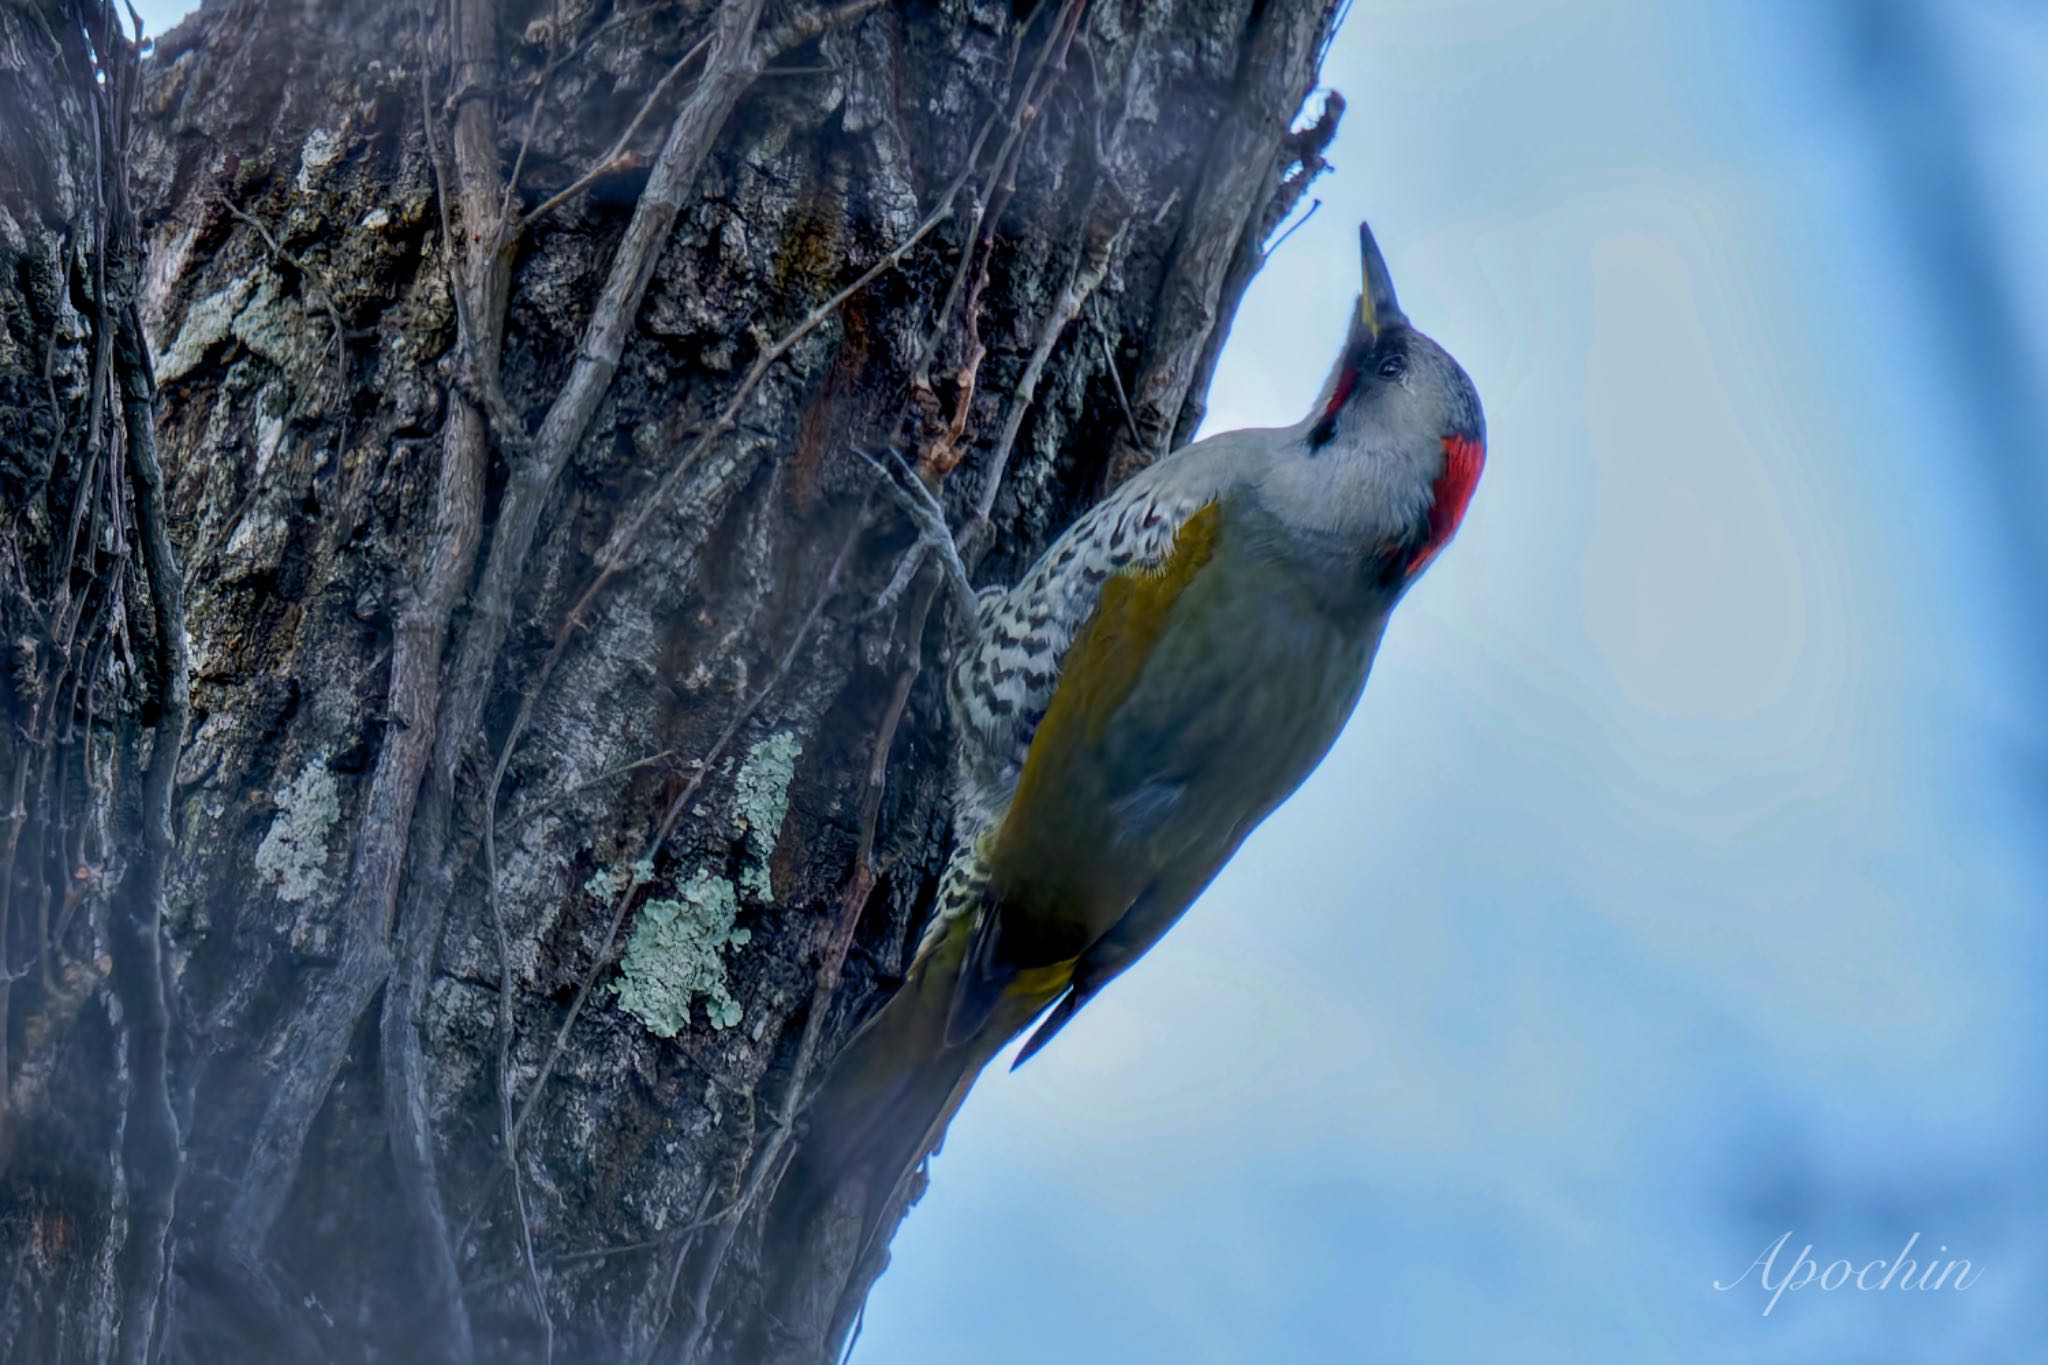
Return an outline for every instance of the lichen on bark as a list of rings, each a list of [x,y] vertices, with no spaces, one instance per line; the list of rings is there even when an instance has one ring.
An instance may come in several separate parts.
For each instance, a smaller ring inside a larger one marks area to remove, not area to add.
[[[750,749],[736,776],[734,788],[735,818],[745,835],[749,858],[740,875],[740,886],[749,896],[765,902],[774,899],[771,862],[789,810],[790,794],[802,745],[792,734],[780,732],[769,735]]]
[[[728,990],[726,968],[726,949],[742,947],[752,938],[749,930],[733,925],[739,909],[733,884],[701,869],[669,894],[642,903],[620,962],[619,977],[613,989],[620,1006],[660,1038],[673,1038],[689,1026],[692,1004],[702,999],[705,1023],[716,1031],[739,1023],[743,1010]]]
[[[328,855],[327,835],[341,815],[335,781],[317,756],[286,786],[276,793],[277,813],[252,858],[254,869],[285,901],[300,902],[309,900],[321,889]]]

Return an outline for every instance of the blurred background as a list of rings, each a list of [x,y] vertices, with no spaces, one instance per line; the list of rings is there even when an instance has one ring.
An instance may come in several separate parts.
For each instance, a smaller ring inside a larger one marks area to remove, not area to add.
[[[1254,838],[1177,931],[1028,1069],[988,1076],[960,1117],[869,1307],[855,1365],[1082,1362],[1780,1362],[1813,1365],[2037,1362],[2048,1333],[2048,935],[2048,400],[2048,7],[2019,0],[1358,0],[1324,67],[1350,103],[1316,215],[1278,250],[1250,292],[1211,394],[1210,429],[1293,422],[1309,407],[1356,285],[1356,222],[1371,218],[1410,315],[1463,360],[1487,401],[1491,461],[1462,535],[1395,617],[1362,708],[1324,767]],[[1978,1275],[1966,1292],[1788,1292],[1768,1317],[1752,1263],[1788,1231],[1776,1275],[1809,1243],[1815,1262],[1888,1260],[1916,1232],[1915,1260],[1968,1258]],[[190,6],[140,3],[154,33]]]

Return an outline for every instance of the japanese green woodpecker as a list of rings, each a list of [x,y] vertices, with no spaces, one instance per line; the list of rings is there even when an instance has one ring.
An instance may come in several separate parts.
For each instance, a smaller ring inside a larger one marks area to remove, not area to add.
[[[845,1049],[811,1108],[810,1133],[792,1174],[815,1193],[861,1167],[873,1216],[935,1141],[979,1071],[1006,1043],[1038,1021],[1018,1060],[1030,1057],[1170,928],[1253,830],[1318,764],[1355,708],[1393,607],[1453,538],[1485,462],[1483,411],[1471,380],[1444,348],[1408,324],[1371,231],[1361,226],[1364,284],[1343,348],[1310,413],[1294,426],[1224,432],[1178,450],[1129,480],[1074,524],[1015,586],[973,598],[972,633],[953,663],[955,846],[932,921],[902,987]]]

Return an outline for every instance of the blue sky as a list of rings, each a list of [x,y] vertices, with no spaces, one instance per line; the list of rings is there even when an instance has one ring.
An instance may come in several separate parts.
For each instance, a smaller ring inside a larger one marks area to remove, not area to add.
[[[1177,931],[1027,1069],[990,1075],[964,1110],[871,1304],[855,1360],[870,1365],[1022,1365],[1026,1362],[1718,1362],[1996,1365],[2033,1359],[2048,1330],[2042,903],[2048,883],[2039,573],[2048,566],[2024,509],[2048,507],[2040,406],[1986,417],[1987,375],[2040,372],[2048,313],[2048,22],[2011,0],[1868,0],[1871,11],[1921,17],[1953,76],[1947,122],[1856,42],[1855,1],[1639,4],[1607,0],[1358,0],[1324,73],[1351,101],[1318,214],[1279,251],[1251,291],[1211,393],[1210,430],[1298,418],[1343,331],[1359,219],[1371,218],[1412,317],[1464,360],[1488,406],[1491,461],[1461,536],[1398,613],[1360,711],[1316,777],[1251,842]],[[1754,1283],[1717,1293],[1784,1231],[1819,1260],[1889,1258],[1911,1233],[1982,1268],[1966,1293],[1788,1293],[1768,1318]],[[1957,169],[1975,171],[1989,253],[1964,263],[1913,226],[1954,207]],[[1958,282],[1974,262],[2007,290],[2009,335]],[[1914,162],[1897,130],[1935,138]],[[154,31],[180,6],[142,5]]]

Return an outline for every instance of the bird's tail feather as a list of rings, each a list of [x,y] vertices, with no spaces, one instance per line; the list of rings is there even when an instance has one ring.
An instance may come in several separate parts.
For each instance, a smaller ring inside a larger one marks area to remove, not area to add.
[[[901,988],[842,1050],[807,1112],[806,1130],[775,1201],[785,1216],[809,1222],[834,1201],[856,1199],[866,1237],[917,1165],[933,1150],[980,1070],[1041,1011],[1047,1000],[1018,995],[1000,997],[974,1033],[958,1041],[948,1041],[948,1023],[972,925],[963,921],[918,962]]]
[[[1077,1013],[1089,998],[1089,993],[1076,984],[1058,998],[1054,1006],[1039,1022],[1013,1060],[1010,1069],[1014,1071],[1022,1066],[1051,1041]]]
[[[979,916],[968,935],[962,961],[956,973],[945,1030],[945,1042],[956,1046],[984,1033],[1015,975],[999,961],[1000,917],[992,907]]]
[[[1005,953],[1001,915],[993,905],[980,914],[970,931],[954,984],[944,1038],[949,1047],[997,1033],[1003,1043],[1015,1036],[1051,1002],[1068,992],[1078,962],[1072,958],[1034,966],[1019,965]],[[1048,1031],[1029,1048],[1033,1051],[1052,1035]]]

